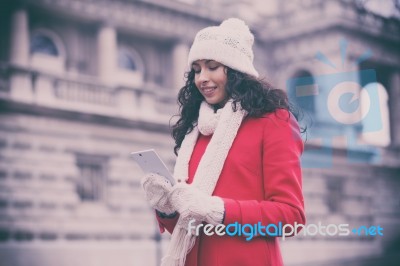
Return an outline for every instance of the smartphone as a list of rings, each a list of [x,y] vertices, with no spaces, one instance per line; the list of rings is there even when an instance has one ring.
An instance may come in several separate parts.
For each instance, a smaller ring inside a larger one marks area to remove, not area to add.
[[[173,176],[169,171],[165,164],[164,163],[155,151],[154,149],[149,149],[151,150],[146,150],[142,151],[134,152],[131,153],[131,157],[137,162],[145,174],[146,173],[155,173],[160,175],[164,177],[170,181],[173,186],[176,182]]]

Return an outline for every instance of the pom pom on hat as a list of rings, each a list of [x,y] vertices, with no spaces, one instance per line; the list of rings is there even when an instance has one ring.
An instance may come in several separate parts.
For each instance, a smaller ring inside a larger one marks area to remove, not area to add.
[[[235,18],[231,18],[224,20],[220,25],[220,27],[225,27],[229,28],[236,29],[240,28],[245,29],[250,32],[249,28],[242,20]]]
[[[258,73],[253,65],[254,54],[252,48],[254,41],[254,37],[249,28],[242,20],[235,18],[229,18],[221,23],[220,26],[215,26],[204,28],[197,33],[189,53],[188,62],[189,68],[194,61],[205,59],[214,60],[236,70],[253,76],[258,78]]]

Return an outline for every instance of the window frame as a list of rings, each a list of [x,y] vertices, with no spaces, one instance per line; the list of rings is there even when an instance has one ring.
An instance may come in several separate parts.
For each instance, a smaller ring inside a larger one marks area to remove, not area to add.
[[[109,159],[107,156],[88,154],[80,153],[75,154],[76,160],[76,165],[79,172],[79,176],[76,183],[76,192],[79,198],[82,203],[104,203],[107,198],[107,191],[108,169],[108,163]],[[82,195],[86,191],[81,191],[83,186],[87,184],[91,187],[87,190],[91,193],[88,195]],[[97,167],[100,175],[96,177],[92,176],[93,174],[93,169]],[[91,176],[84,176],[83,171],[88,168]],[[95,179],[100,178],[100,181]]]

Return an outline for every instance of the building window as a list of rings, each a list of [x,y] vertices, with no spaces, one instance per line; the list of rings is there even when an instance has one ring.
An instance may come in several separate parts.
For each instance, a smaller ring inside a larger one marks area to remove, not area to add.
[[[338,213],[342,209],[343,189],[343,179],[339,177],[335,177],[333,176],[328,178],[326,181],[326,185],[328,193],[327,192],[326,199],[327,205],[331,213]]]
[[[33,29],[30,41],[30,64],[32,68],[39,72],[55,74],[60,75],[64,74],[65,71],[66,53],[64,44],[61,38],[55,33],[50,30],[43,28]]]
[[[302,130],[305,129],[311,128],[320,116],[319,113],[317,117],[316,106],[316,96],[318,93],[318,87],[315,83],[315,79],[309,71],[305,70],[300,70],[295,72],[293,76],[287,81],[287,90],[289,102],[293,106],[295,111],[299,113],[299,124]]]
[[[301,70],[296,73],[292,78],[297,80],[297,84],[294,84],[294,89],[292,93],[294,93],[291,98],[292,101],[294,101],[294,104],[310,115],[314,116],[316,111],[315,102],[315,94],[314,96],[315,88],[315,82],[313,77],[311,73],[305,70]]]
[[[43,34],[36,34],[32,39],[30,45],[30,50],[31,54],[38,53],[46,54],[48,55],[55,56],[59,56],[59,52],[55,44],[51,38]]]
[[[127,70],[133,72],[138,72],[142,73],[144,71],[143,62],[140,55],[132,48],[130,47],[121,47],[119,48],[118,49],[118,66],[120,69]]]
[[[118,66],[121,68],[133,71],[137,71],[138,70],[137,65],[134,60],[133,58],[128,52],[119,50],[121,51],[118,52]]]
[[[76,190],[81,200],[82,201],[91,202],[95,202],[102,201],[105,196],[105,190],[107,175],[107,158],[103,156],[90,155],[78,154],[76,159],[80,174],[79,178],[76,185]]]
[[[118,83],[118,85],[123,86],[139,88],[143,85],[144,71],[144,67],[143,62],[139,54],[135,50],[130,47],[119,47],[118,50],[118,56],[117,60],[118,68],[116,79]]]

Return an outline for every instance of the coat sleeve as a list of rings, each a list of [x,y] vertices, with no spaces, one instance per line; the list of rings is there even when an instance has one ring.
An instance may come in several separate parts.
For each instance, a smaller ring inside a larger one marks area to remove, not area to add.
[[[260,221],[263,225],[272,224],[278,225],[280,221],[283,224],[305,224],[304,201],[302,191],[302,178],[300,160],[304,147],[300,134],[300,130],[297,122],[293,115],[284,109],[280,109],[275,113],[266,115],[266,118],[263,133],[263,153],[262,151],[264,200],[263,201],[251,200],[244,200],[224,199],[225,207],[225,217],[224,224],[237,222],[243,224],[256,224]]]

